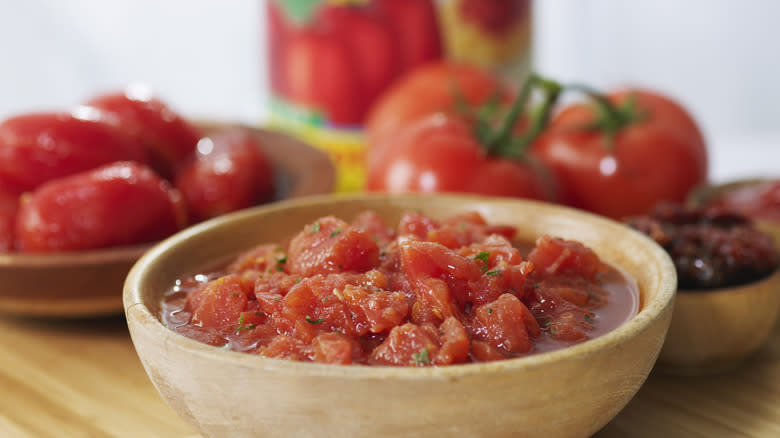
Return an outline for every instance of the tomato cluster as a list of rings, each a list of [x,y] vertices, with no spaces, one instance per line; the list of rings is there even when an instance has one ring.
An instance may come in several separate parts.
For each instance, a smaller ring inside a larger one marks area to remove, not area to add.
[[[362,123],[371,104],[400,74],[426,62],[441,57],[442,50],[435,8],[432,0],[371,0],[358,5],[341,2],[322,2],[310,11],[290,2],[266,1],[268,10],[270,74],[271,87],[279,97],[319,113],[331,123],[339,125],[357,125]],[[312,16],[296,17],[303,14]]]
[[[69,112],[30,113],[12,117],[0,123],[0,252],[39,252],[74,251],[150,242],[165,237],[191,223],[270,199],[273,194],[273,172],[260,144],[251,134],[242,131],[221,133],[208,137],[157,98],[136,88],[97,96]]]
[[[644,213],[661,201],[682,202],[693,188],[707,181],[708,168],[706,144],[697,124],[682,106],[672,99],[653,91],[642,89],[620,90],[605,94],[581,86],[565,85],[533,75],[519,92],[483,71],[449,62],[423,66],[399,80],[373,107],[366,125],[369,146],[367,154],[367,189],[381,191],[466,192],[493,195],[525,197],[561,203],[615,218]],[[586,93],[591,102],[577,102],[562,106],[558,104],[558,95],[571,89]],[[540,104],[534,105],[534,92],[545,96]]]

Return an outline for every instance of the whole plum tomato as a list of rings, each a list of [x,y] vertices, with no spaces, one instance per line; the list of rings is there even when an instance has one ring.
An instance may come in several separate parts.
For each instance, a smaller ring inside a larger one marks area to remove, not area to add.
[[[520,197],[552,201],[557,197],[556,185],[544,168],[534,157],[526,153],[525,149],[544,126],[550,108],[557,98],[560,88],[557,84],[535,77],[528,81],[522,93],[503,120],[498,131],[493,131],[496,121],[437,113],[416,121],[399,131],[392,139],[392,147],[383,147],[377,150],[375,159],[369,161],[367,190],[397,192],[462,192],[501,196]],[[525,135],[519,136],[516,129],[517,119],[521,114],[532,88],[541,85],[547,97]]]
[[[323,3],[315,10],[311,25],[297,27],[287,32],[282,59],[286,97],[297,104],[317,112],[327,120],[335,125],[356,126],[363,122],[370,104],[400,73],[400,54],[398,42],[391,24],[372,9],[360,5]]]
[[[591,103],[574,103],[563,109],[552,121],[547,130],[534,145],[532,150],[553,171],[562,187],[562,202],[609,217],[616,218],[646,213],[660,201],[682,202],[692,188],[707,181],[708,161],[705,141],[692,117],[677,103],[669,98],[648,90],[624,90],[603,96],[595,92],[589,92],[593,98]]]
[[[258,139],[250,133],[242,130],[220,132],[210,137],[203,138],[198,144],[196,156],[181,168],[177,176],[175,184],[182,194],[193,221],[199,221],[232,211],[248,207],[270,199],[274,192],[274,170]]]
[[[372,5],[392,24],[400,47],[402,71],[407,71],[425,63],[440,58],[442,53],[442,45],[436,10],[433,0],[373,0]]]
[[[177,166],[193,153],[202,133],[193,125],[184,119],[164,102],[152,94],[150,90],[140,86],[132,86],[123,91],[109,93],[94,97],[86,102],[87,106],[98,109],[113,116],[109,119],[145,147],[150,155],[152,167],[161,175],[171,179]]]
[[[0,182],[0,253],[9,252],[14,248],[14,226],[19,203],[19,194],[15,191],[6,188]]]
[[[365,130],[368,146],[368,160],[372,160],[378,145],[409,123],[437,112],[452,114],[458,112],[460,105],[472,107],[484,104],[493,98],[509,104],[515,95],[513,88],[491,73],[475,66],[447,61],[428,63],[404,75],[387,90],[381,96],[372,107],[366,121]]]
[[[143,147],[115,127],[106,123],[93,111],[76,111],[72,113],[31,113],[9,118],[0,124],[0,179],[22,190],[31,190],[48,181],[84,171],[116,161],[129,160],[144,163],[148,162],[148,156]]]
[[[147,166],[132,162],[117,162],[92,170],[51,181],[22,197],[16,223],[16,248],[22,252],[42,252],[75,251],[150,242],[163,238],[186,226],[186,211],[179,193]]]

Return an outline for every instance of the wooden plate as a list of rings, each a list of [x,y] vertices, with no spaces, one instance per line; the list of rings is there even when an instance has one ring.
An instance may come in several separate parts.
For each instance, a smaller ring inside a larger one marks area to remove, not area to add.
[[[0,254],[0,313],[22,316],[68,317],[85,317],[122,313],[122,286],[128,271],[140,256],[153,245],[149,244],[140,246],[112,248],[90,251],[44,255],[34,254]],[[209,121],[200,121],[196,123],[207,134],[228,129],[247,129],[259,138],[276,171],[277,200],[329,193],[334,189],[335,173],[329,158],[324,153],[286,135],[279,133],[238,124]]]

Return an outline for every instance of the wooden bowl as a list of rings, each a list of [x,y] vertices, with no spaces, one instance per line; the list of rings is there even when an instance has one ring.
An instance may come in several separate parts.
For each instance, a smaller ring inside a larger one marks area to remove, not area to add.
[[[549,437],[589,437],[616,415],[643,384],[658,355],[671,318],[676,276],[670,257],[649,238],[618,223],[577,210],[530,201],[457,196],[395,195],[348,195],[292,200],[235,213],[197,225],[168,239],[146,253],[132,269],[125,284],[124,299],[127,320],[134,345],[152,382],[168,404],[191,425],[207,437],[367,437],[388,436],[421,437],[441,436],[488,437],[542,436]],[[167,329],[158,319],[161,297],[179,277],[203,270],[260,242],[276,242],[300,230],[303,225],[329,213],[348,220],[367,208],[396,223],[403,211],[415,210],[438,218],[476,209],[490,222],[517,225],[520,239],[528,241],[545,233],[578,240],[592,247],[603,260],[624,270],[636,279],[641,295],[640,311],[634,318],[605,335],[565,349],[505,361],[423,368],[405,367],[342,366],[279,360],[221,349],[192,340]]]
[[[656,367],[659,371],[671,374],[694,375],[719,373],[734,369],[766,342],[780,314],[780,268],[763,280],[742,286],[705,291],[678,291],[676,299],[675,308],[670,328]]]
[[[71,317],[97,316],[120,313],[122,309],[121,292],[125,277],[132,266],[151,245],[111,248],[89,251],[48,254],[0,254],[0,313],[22,316]],[[284,134],[235,124],[214,122],[197,122],[206,134],[226,129],[242,129],[249,130],[260,139],[276,170],[277,199],[292,198],[315,194],[329,193],[334,188],[335,172],[327,155]]]

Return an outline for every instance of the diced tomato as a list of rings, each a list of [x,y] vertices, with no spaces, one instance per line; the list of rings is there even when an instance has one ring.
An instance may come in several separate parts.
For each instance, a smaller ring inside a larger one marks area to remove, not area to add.
[[[300,340],[282,334],[274,337],[266,347],[260,349],[259,352],[264,356],[274,358],[298,361],[308,360],[309,361],[313,360],[314,356],[313,348]]]
[[[478,338],[492,346],[508,353],[526,353],[533,349],[532,339],[540,334],[540,329],[533,315],[523,303],[516,297],[510,294],[503,294],[493,302],[485,304],[477,308],[474,314],[473,324],[475,333]]]
[[[468,359],[470,342],[466,331],[462,324],[455,318],[449,317],[438,327],[441,334],[441,346],[433,358],[433,365],[445,365],[465,362]]]
[[[237,324],[242,311],[245,309],[251,290],[247,290],[246,286],[239,276],[229,275],[211,281],[200,291],[197,306],[194,310],[192,320],[193,324],[203,327],[218,327],[230,324]]]
[[[407,323],[393,328],[384,342],[374,349],[369,358],[369,363],[376,365],[415,366],[426,366],[431,365],[431,359],[438,351],[439,347],[426,330],[417,325],[411,323]]]
[[[352,226],[358,230],[364,231],[380,244],[382,246],[389,244],[395,237],[395,232],[392,228],[388,227],[385,221],[374,211],[365,211],[357,216],[352,222]]]
[[[325,363],[348,365],[360,358],[362,351],[360,345],[353,339],[340,333],[331,332],[329,333],[323,333],[314,338],[312,344],[314,348],[314,361]]]
[[[287,264],[288,272],[304,276],[351,271],[364,272],[377,266],[379,261],[379,248],[377,242],[373,240],[369,234],[354,228],[342,220],[329,216],[318,219],[313,223],[306,226],[290,243]]]
[[[605,272],[605,267],[596,254],[590,249],[578,242],[556,238],[545,235],[537,239],[535,248],[528,254],[528,260],[534,264],[536,273],[540,276],[546,276],[570,273],[580,275],[593,280],[597,274]]]

